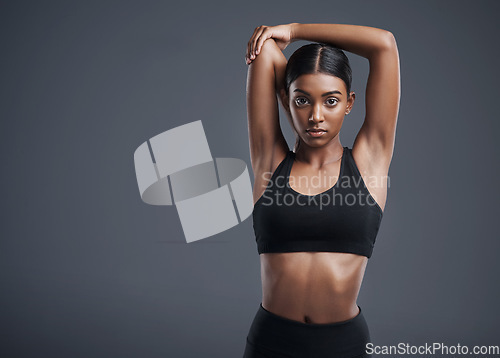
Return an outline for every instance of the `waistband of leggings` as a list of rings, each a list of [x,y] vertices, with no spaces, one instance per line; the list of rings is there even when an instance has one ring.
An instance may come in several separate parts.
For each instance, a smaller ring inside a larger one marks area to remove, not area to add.
[[[298,326],[307,327],[326,328],[339,327],[353,324],[360,320],[364,320],[364,318],[361,307],[358,304],[359,311],[357,315],[350,319],[343,321],[331,323],[322,324],[314,323],[307,323],[294,320],[281,316],[269,311],[262,306],[262,302],[260,302],[259,307],[259,311],[263,314],[268,316],[274,319],[279,320],[285,323],[289,324],[293,324]]]

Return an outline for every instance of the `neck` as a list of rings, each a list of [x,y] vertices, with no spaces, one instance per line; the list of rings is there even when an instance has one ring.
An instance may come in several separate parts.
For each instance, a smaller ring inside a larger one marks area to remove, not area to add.
[[[313,147],[309,146],[301,141],[299,143],[296,147],[295,154],[295,159],[298,161],[314,167],[320,168],[325,165],[336,162],[342,158],[344,148],[338,139],[332,141],[326,145],[321,147]]]

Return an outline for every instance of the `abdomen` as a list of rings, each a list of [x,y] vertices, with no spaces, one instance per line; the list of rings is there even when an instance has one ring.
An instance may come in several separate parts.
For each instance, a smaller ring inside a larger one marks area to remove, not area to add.
[[[269,253],[261,254],[262,304],[265,309],[283,317],[307,323],[331,323],[344,321],[353,318],[358,312],[356,300],[358,296],[368,259],[364,256],[346,253],[328,252],[291,252],[289,253]]]

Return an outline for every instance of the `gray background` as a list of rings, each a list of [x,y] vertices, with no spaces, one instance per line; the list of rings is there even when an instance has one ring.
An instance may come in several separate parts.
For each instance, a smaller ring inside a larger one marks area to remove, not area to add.
[[[369,1],[195,2],[107,1],[2,1],[0,7],[1,78],[0,83],[1,206],[0,251],[0,357],[241,357],[247,332],[261,299],[260,268],[251,217],[234,228],[195,243],[186,244],[175,207],[152,207],[140,201],[132,154],[146,139],[172,128],[201,118],[214,157],[241,157],[250,166],[245,96],[247,66],[244,61],[246,45],[255,27],[293,22],[340,23],[380,27],[393,32],[398,42],[401,64],[402,94],[394,156],[389,173],[391,182],[384,218],[358,300],[364,311],[375,345],[406,343],[413,345],[440,342],[451,345],[500,344],[498,200],[498,113],[499,3],[494,1]],[[351,147],[364,116],[364,94],[368,71],[368,60],[347,52],[353,68],[356,102],[341,131],[341,144]],[[294,137],[284,117],[281,123],[290,146]],[[287,57],[307,41],[297,41],[284,50]]]

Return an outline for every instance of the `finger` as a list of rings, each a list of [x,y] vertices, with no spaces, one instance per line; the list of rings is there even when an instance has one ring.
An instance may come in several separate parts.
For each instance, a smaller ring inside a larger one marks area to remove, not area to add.
[[[256,27],[250,39],[247,44],[247,50],[246,57],[250,59],[251,51],[255,36],[256,36],[260,29],[260,27]]]
[[[249,59],[250,54],[250,50],[253,37],[255,34],[257,30],[257,28],[256,28],[253,33],[248,42],[247,43],[247,47],[245,57]]]
[[[256,45],[259,39],[264,31],[266,27],[265,26],[261,26],[258,32],[254,38],[253,40],[250,56],[251,54],[251,58],[255,58],[255,51]]]
[[[252,36],[248,42],[247,41],[247,46],[245,56],[245,58],[249,58],[250,48],[251,38],[253,37],[253,33]],[[255,34],[255,31],[254,32]]]
[[[262,46],[265,41],[266,40],[270,37],[268,34],[269,31],[264,30],[258,40],[256,45],[255,52],[256,55],[260,53],[260,50]]]

